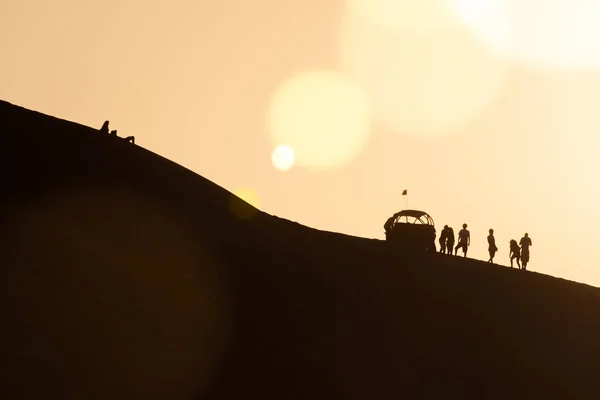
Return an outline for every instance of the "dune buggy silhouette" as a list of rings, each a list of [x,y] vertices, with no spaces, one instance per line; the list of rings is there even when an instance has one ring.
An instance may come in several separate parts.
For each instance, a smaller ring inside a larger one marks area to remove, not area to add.
[[[433,219],[426,212],[415,210],[403,210],[396,213],[385,222],[384,226],[386,237],[386,241],[396,244],[400,247],[411,250],[415,250],[436,251],[435,244],[436,233]]]

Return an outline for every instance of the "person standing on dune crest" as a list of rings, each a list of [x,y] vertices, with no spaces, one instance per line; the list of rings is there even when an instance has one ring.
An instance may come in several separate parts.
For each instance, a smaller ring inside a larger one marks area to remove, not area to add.
[[[455,248],[455,255],[456,255],[459,248],[462,248],[464,256],[465,258],[467,254],[468,247],[470,244],[470,234],[468,230],[466,229],[468,224],[464,223],[463,225],[463,229],[460,230],[458,236],[458,243],[456,247]]]
[[[495,239],[493,235],[494,232],[493,229],[489,229],[489,236],[487,237],[488,243],[488,249],[490,256],[490,260],[489,258],[488,262],[493,263],[493,259],[498,249],[495,244]]]
[[[440,252],[442,253],[446,253],[446,243],[448,230],[448,226],[446,225],[445,225],[443,230],[441,231],[439,239],[440,248]],[[449,251],[451,252],[451,248]]]
[[[452,255],[455,241],[455,238],[453,228],[446,225],[447,229],[446,236],[446,244],[447,254]]]
[[[531,240],[528,235],[528,233],[525,233],[523,239],[522,237],[519,244],[521,247],[521,255],[522,269],[526,271],[526,267],[529,260],[529,248],[532,244]]]

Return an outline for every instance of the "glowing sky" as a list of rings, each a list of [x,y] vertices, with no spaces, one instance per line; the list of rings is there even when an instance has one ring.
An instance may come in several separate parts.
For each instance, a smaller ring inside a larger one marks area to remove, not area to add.
[[[383,238],[383,222],[406,204],[401,190],[409,189],[409,207],[429,211],[438,227],[449,224],[457,231],[463,222],[468,223],[472,238],[470,257],[487,259],[487,230],[494,227],[499,252],[495,260],[508,264],[508,240],[528,232],[533,242],[529,269],[600,286],[600,269],[595,267],[595,245],[600,232],[599,148],[600,118],[596,115],[600,97],[600,2],[589,0],[336,0],[297,0],[115,1],[35,0],[3,3],[0,14],[0,98],[31,109],[99,128],[106,118],[121,136],[135,135],[136,143],[176,162],[257,204],[261,210],[313,227],[366,237]]]

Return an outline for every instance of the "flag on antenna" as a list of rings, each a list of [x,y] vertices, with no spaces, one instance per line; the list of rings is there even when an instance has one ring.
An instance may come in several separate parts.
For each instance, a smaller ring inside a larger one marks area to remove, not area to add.
[[[405,190],[407,189],[403,190],[402,195],[404,195],[402,196],[407,195],[407,190]]]

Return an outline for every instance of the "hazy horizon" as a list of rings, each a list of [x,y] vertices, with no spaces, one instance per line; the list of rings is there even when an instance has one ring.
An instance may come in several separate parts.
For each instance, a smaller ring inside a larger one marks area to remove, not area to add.
[[[385,219],[406,206],[402,191],[408,189],[409,208],[424,210],[434,218],[438,234],[445,223],[457,230],[466,222],[471,233],[469,257],[488,260],[486,236],[493,227],[499,251],[494,261],[509,266],[508,242],[528,232],[532,240],[530,270],[600,286],[600,271],[593,267],[595,239],[600,231],[599,190],[593,186],[599,175],[600,121],[593,106],[600,102],[600,25],[600,4],[580,0],[568,4],[554,1],[387,0],[288,1],[260,0],[253,3],[238,1],[105,1],[86,4],[72,0],[60,0],[51,4],[36,1],[6,4],[0,16],[0,43],[4,51],[0,72],[0,99],[40,112],[99,128],[106,119],[121,136],[135,135],[137,144],[176,162],[233,192],[249,189],[256,194],[259,209],[315,228],[383,240]],[[273,167],[272,152],[279,143],[293,147],[297,162],[286,172]]]

